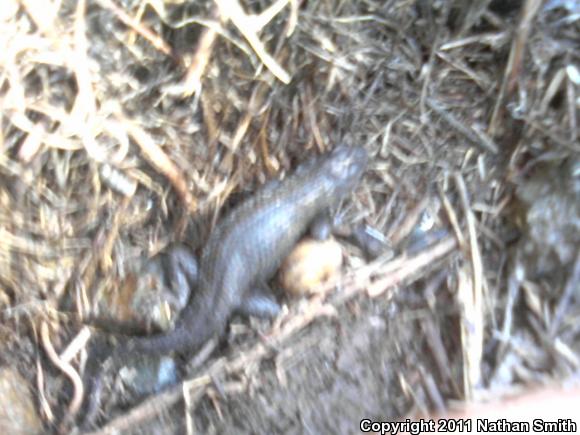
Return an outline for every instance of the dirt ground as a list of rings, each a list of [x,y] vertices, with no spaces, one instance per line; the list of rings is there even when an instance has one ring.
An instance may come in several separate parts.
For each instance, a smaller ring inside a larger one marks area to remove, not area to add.
[[[576,1],[494,0],[277,1],[220,0],[199,2],[180,0],[7,0],[0,14],[0,181],[0,409],[0,427],[13,433],[79,433],[87,395],[85,373],[93,342],[104,333],[147,334],[170,326],[179,309],[168,314],[151,300],[147,286],[136,285],[147,261],[179,242],[198,254],[219,219],[268,180],[283,178],[304,161],[342,143],[366,147],[371,161],[358,189],[334,211],[346,226],[363,223],[374,229],[386,243],[378,258],[369,259],[356,247],[343,241],[344,269],[314,297],[278,296],[285,309],[274,321],[234,317],[226,335],[193,355],[175,357],[181,381],[158,392],[137,395],[113,373],[107,373],[103,403],[93,433],[359,433],[360,420],[390,421],[444,414],[461,404],[503,400],[511,394],[544,386],[563,388],[577,384],[580,364],[580,127],[580,9]],[[28,388],[2,387],[18,377]],[[577,418],[562,408],[557,418]],[[136,308],[138,298],[150,301]]]

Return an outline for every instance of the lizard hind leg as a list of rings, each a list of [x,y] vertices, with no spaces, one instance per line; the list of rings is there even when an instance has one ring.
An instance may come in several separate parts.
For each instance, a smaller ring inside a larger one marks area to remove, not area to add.
[[[280,312],[281,308],[272,293],[264,286],[257,286],[249,291],[239,307],[236,309],[237,313],[247,316],[255,316],[255,317],[268,319],[275,318]]]

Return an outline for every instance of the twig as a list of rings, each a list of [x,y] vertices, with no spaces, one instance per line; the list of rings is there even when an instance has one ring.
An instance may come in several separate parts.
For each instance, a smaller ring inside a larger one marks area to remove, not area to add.
[[[516,82],[520,72],[524,55],[524,51],[531,29],[532,22],[542,4],[542,0],[527,0],[523,6],[521,18],[514,38],[512,44],[509,57],[504,74],[502,83],[490,122],[488,132],[491,137],[495,137],[500,127],[500,121],[502,117],[505,100],[511,95],[514,90]]]
[[[63,419],[61,429],[64,429],[69,422],[73,421],[74,417],[80,409],[82,404],[84,393],[84,388],[82,380],[79,374],[70,363],[63,361],[57,354],[50,339],[48,327],[48,323],[43,321],[40,328],[40,335],[42,344],[45,351],[52,363],[68,377],[73,385],[73,397],[70,402],[65,416]]]
[[[465,136],[474,143],[478,145],[483,149],[491,152],[495,154],[499,153],[499,148],[489,136],[484,133],[464,124],[460,121],[452,114],[444,108],[437,102],[431,98],[427,98],[426,101],[427,105],[437,113],[445,121],[452,127]]]
[[[466,218],[469,240],[471,267],[471,279],[466,274],[459,273],[459,286],[458,297],[462,313],[461,334],[463,343],[464,377],[464,393],[468,400],[472,398],[475,387],[479,386],[481,381],[481,365],[483,354],[484,315],[483,308],[483,267],[476,229],[476,222],[475,217],[471,209],[465,182],[461,174],[457,173],[454,178],[459,192],[460,201]]]
[[[44,415],[49,423],[53,423],[55,419],[54,414],[46,398],[45,391],[44,371],[39,358],[38,355],[36,360],[37,376],[37,389],[39,393],[39,398],[40,406]]]
[[[290,83],[290,76],[267,51],[263,43],[259,38],[257,33],[278,13],[285,7],[289,0],[279,0],[264,11],[258,15],[247,15],[237,0],[214,0],[219,9],[219,13],[223,20],[231,20],[232,22],[252,47],[258,57],[276,78],[286,84]]]
[[[33,21],[44,34],[52,38],[56,37],[54,22],[58,14],[58,8],[53,3],[40,0],[20,0],[21,5],[22,4]]]
[[[179,195],[185,206],[185,209],[191,212],[195,211],[197,205],[190,193],[188,189],[187,184],[183,175],[179,169],[167,155],[162,148],[158,146],[148,133],[135,123],[125,118],[123,124],[132,138],[133,138],[140,148],[144,156],[149,162],[154,167],[166,177],[167,177]]]
[[[123,9],[119,7],[111,0],[97,0],[100,6],[113,12],[117,18],[152,44],[156,49],[169,56],[172,56],[172,49],[162,38],[137,20],[126,13]]]
[[[91,329],[85,325],[68,345],[62,353],[60,354],[59,359],[63,362],[68,364],[81,350],[85,348],[87,343],[91,336]]]
[[[137,423],[152,417],[172,405],[178,402],[183,396],[182,385],[180,384],[165,392],[159,394],[147,400],[124,415],[114,419],[104,427],[97,431],[88,433],[85,435],[101,435],[117,433],[121,433],[127,431]]]
[[[436,261],[448,255],[456,246],[457,242],[454,237],[448,237],[413,257],[405,258],[405,261],[397,268],[388,274],[378,279],[368,286],[367,292],[371,298],[382,294],[389,289],[398,284],[412,277],[423,269],[426,269]]]
[[[211,57],[211,53],[218,34],[214,28],[206,27],[201,34],[194,56],[183,82],[183,96],[190,96],[194,94],[199,95],[201,88],[201,79],[205,71]]]
[[[457,215],[449,199],[443,190],[441,186],[438,186],[438,192],[450,223],[457,239],[460,247],[462,250],[464,247],[466,242],[461,229]]]

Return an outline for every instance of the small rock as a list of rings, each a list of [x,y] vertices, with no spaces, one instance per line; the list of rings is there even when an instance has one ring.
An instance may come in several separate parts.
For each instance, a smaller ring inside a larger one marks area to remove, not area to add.
[[[316,293],[323,288],[323,284],[327,282],[338,274],[342,265],[343,257],[341,245],[333,239],[321,241],[312,239],[306,239],[299,243],[284,261],[280,269],[278,276],[279,283],[284,290],[293,295],[297,296]]]
[[[171,282],[170,270],[171,266],[169,262],[176,261],[176,255],[182,257],[180,265],[183,270],[188,257],[194,262],[193,255],[187,248],[179,246],[174,248],[168,253],[161,253],[145,261],[137,261],[132,270],[116,290],[107,293],[100,303],[99,311],[105,317],[135,333],[163,332],[172,328],[181,311],[187,304],[192,285],[187,278],[187,271],[181,270],[183,283],[179,284]]]
[[[522,237],[519,243],[519,256],[528,278],[558,270],[558,267],[570,268],[576,257],[580,239],[580,159],[571,157],[565,161],[546,162],[539,164],[528,178],[520,183],[516,191],[518,202],[516,210],[516,219],[522,227]]]
[[[28,388],[26,380],[22,378],[18,372],[10,368],[5,367],[0,369],[0,433],[20,435],[29,434],[38,434],[42,433],[42,424],[36,412],[35,403]]]
[[[119,371],[119,375],[128,392],[132,395],[139,397],[160,391],[165,388],[176,383],[178,379],[177,367],[175,361],[171,358],[167,356],[158,357],[142,358],[133,365],[124,367]]]

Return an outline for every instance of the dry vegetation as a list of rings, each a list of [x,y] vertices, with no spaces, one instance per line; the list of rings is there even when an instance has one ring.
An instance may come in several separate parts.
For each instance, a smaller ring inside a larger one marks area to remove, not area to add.
[[[372,157],[365,181],[341,211],[350,222],[363,220],[385,234],[394,252],[366,264],[353,249],[340,282],[307,301],[288,301],[288,311],[273,325],[262,329],[268,337],[245,339],[219,350],[174,390],[157,395],[130,411],[111,413],[109,428],[123,429],[154,416],[184,398],[188,410],[174,433],[201,427],[203,433],[244,420],[248,432],[276,432],[281,409],[292,410],[281,390],[303,383],[295,402],[307,408],[323,406],[310,396],[308,375],[289,375],[297,364],[324,376],[325,365],[312,355],[312,341],[324,343],[332,324],[355,333],[351,343],[366,343],[364,326],[384,322],[384,336],[357,353],[389,352],[388,361],[368,356],[369,373],[359,378],[355,394],[366,394],[376,382],[385,397],[374,397],[385,419],[445,410],[448,402],[502,395],[499,391],[564,381],[577,374],[580,364],[579,284],[580,280],[580,152],[578,123],[580,94],[580,10],[575,2],[529,0],[493,1],[411,0],[277,1],[93,0],[4,0],[0,14],[0,314],[0,364],[16,367],[29,384],[45,428],[65,431],[78,413],[84,393],[81,382],[89,328],[85,326],[104,294],[114,292],[137,257],[151,257],[176,240],[198,249],[223,210],[267,180],[285,175],[304,159],[342,142],[366,146]],[[329,407],[328,416],[320,409],[312,419],[328,420],[341,409]],[[333,348],[338,366],[344,343]],[[261,416],[265,399],[273,409]]]

